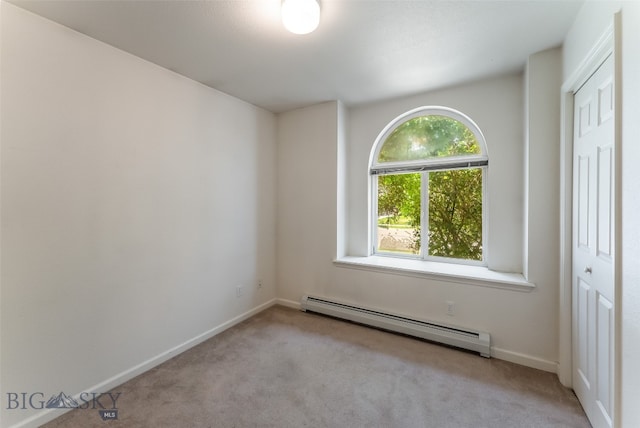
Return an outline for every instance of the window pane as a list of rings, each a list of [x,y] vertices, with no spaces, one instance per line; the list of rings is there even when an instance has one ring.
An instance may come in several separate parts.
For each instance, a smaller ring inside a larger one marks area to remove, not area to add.
[[[410,174],[386,175],[378,177],[378,236],[377,251],[410,254],[420,254],[420,228],[421,216],[420,199],[421,177],[420,172]]]
[[[482,261],[482,169],[478,169],[452,170],[429,173],[429,242],[428,255]]]
[[[457,120],[445,116],[435,115],[415,117],[397,126],[385,141],[378,157],[378,163],[417,160],[423,160],[433,158],[444,158],[453,156],[476,155],[482,154],[479,144],[474,134],[462,123]]]

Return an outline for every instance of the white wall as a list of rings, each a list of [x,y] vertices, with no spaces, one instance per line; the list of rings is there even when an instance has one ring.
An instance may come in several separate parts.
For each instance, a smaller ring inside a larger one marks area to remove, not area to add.
[[[525,147],[524,168],[525,172],[524,195],[525,208],[524,235],[524,256],[523,260],[525,275],[532,282],[543,288],[548,295],[547,316],[556,333],[556,342],[559,323],[558,319],[559,273],[559,233],[560,171],[559,153],[560,141],[560,93],[562,73],[562,49],[556,48],[531,55],[528,59],[525,76]],[[550,333],[549,340],[553,337]]]
[[[590,50],[596,43],[607,27],[613,25],[613,14],[620,10],[622,2],[613,0],[597,1],[592,0],[586,2],[580,10],[574,22],[565,39],[563,46],[563,82],[567,80],[578,68],[585,59]]]
[[[623,59],[622,78],[623,92],[622,121],[623,125],[622,138],[622,277],[622,339],[621,360],[622,422],[624,427],[636,427],[640,426],[640,335],[640,215],[640,169],[637,164],[640,159],[640,44],[640,3],[624,3],[622,19],[623,37],[622,55]]]
[[[278,172],[277,187],[278,191],[277,246],[277,280],[279,297],[298,301],[302,295],[301,291],[331,282],[332,263],[337,251],[336,231],[338,226],[337,217],[337,161],[339,130],[339,112],[343,110],[338,102],[329,102],[285,113],[278,115]]]
[[[43,392],[48,397],[61,391],[70,395],[123,381],[136,365],[160,361],[153,359],[275,298],[275,119],[274,115],[3,2],[1,6],[2,72],[1,187],[2,203],[1,290],[2,408],[6,407],[6,392]],[[4,410],[2,426],[11,426],[37,414],[34,410]],[[235,285],[245,285],[245,294],[237,299]],[[56,411],[29,424],[33,425],[61,413]],[[257,279],[262,279],[265,287],[257,291]]]
[[[640,220],[638,216],[640,209],[640,199],[637,194],[640,187],[640,171],[637,162],[640,157],[640,146],[637,139],[640,134],[640,98],[636,95],[640,93],[640,39],[640,2],[627,2],[611,1],[609,2],[585,2],[577,18],[567,36],[564,47],[564,78],[568,78],[577,69],[599,37],[613,21],[613,14],[620,10],[622,14],[622,42],[621,57],[622,75],[617,84],[621,86],[622,96],[622,136],[621,153],[622,157],[621,186],[621,254],[616,255],[621,259],[621,296],[617,301],[621,302],[621,349],[616,350],[620,355],[621,371],[620,375],[621,389],[621,419],[618,426],[628,428],[640,426],[640,407],[637,402],[640,395],[640,264]]]
[[[559,93],[562,75],[562,49],[556,48],[531,55],[528,60],[525,77],[525,155],[524,159],[525,179],[524,187],[525,213],[524,242],[525,255],[523,259],[524,269],[530,281],[537,283],[544,277],[543,282],[556,283],[559,270],[559,250],[557,237],[559,233],[559,179],[560,166],[558,154],[560,145],[560,100]]]
[[[493,228],[511,231],[493,238],[493,245],[503,244],[504,253],[495,260],[514,270],[521,269],[522,263],[524,160],[524,83],[521,75],[511,75],[435,92],[350,109],[343,113],[332,102],[279,115],[278,244],[278,296],[286,300],[296,302],[305,294],[325,296],[423,318],[485,330],[491,332],[495,356],[554,371],[557,360],[557,323],[558,287],[557,272],[542,273],[558,252],[557,236],[538,236],[530,242],[537,257],[537,268],[530,272],[538,280],[536,289],[530,293],[468,285],[456,282],[434,281],[412,277],[338,267],[331,263],[336,254],[336,234],[335,215],[336,197],[345,188],[348,201],[350,255],[365,255],[367,204],[367,169],[370,149],[379,131],[400,113],[420,105],[439,104],[458,108],[472,117],[486,134],[489,145],[492,194],[495,210]],[[546,193],[537,188],[531,206],[543,205],[534,212],[547,218],[546,230],[557,228],[557,214],[551,211],[557,201],[557,191]],[[342,153],[336,134],[342,120],[347,126],[347,173],[336,195],[336,152]],[[554,76],[549,81],[559,93],[560,66],[556,52],[550,54],[552,59],[543,58],[534,71],[544,74],[539,83]],[[539,154],[555,142],[537,136],[534,161],[546,163],[534,165],[534,171],[543,170],[548,159]],[[544,120],[544,111],[557,131],[556,107],[542,106],[542,111],[534,111],[539,120]],[[446,300],[455,301],[457,314],[453,317],[446,315]]]

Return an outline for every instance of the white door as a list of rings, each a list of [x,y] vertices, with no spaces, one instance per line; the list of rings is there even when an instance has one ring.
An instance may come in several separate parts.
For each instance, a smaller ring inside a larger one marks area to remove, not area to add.
[[[614,323],[614,239],[614,152],[614,71],[613,56],[609,57],[574,95],[573,203],[573,258],[572,289],[573,309],[572,313],[573,361],[573,388],[594,428],[612,426],[613,405]]]

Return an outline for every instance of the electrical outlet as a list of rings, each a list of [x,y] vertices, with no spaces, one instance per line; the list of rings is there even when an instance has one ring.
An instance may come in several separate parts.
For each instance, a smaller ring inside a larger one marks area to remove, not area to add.
[[[260,289],[262,289],[263,285],[263,284],[262,280],[258,280],[257,288]]]
[[[237,285],[236,290],[236,295],[238,298],[242,296],[244,293],[244,286],[241,285]]]
[[[447,315],[452,316],[454,316],[455,312],[454,313],[455,302],[451,301],[446,301],[447,307]]]

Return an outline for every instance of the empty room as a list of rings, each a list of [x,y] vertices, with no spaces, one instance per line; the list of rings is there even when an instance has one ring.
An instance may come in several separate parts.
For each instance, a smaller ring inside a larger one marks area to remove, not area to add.
[[[0,0],[0,427],[531,427],[640,427],[640,167],[640,1],[500,0]]]

